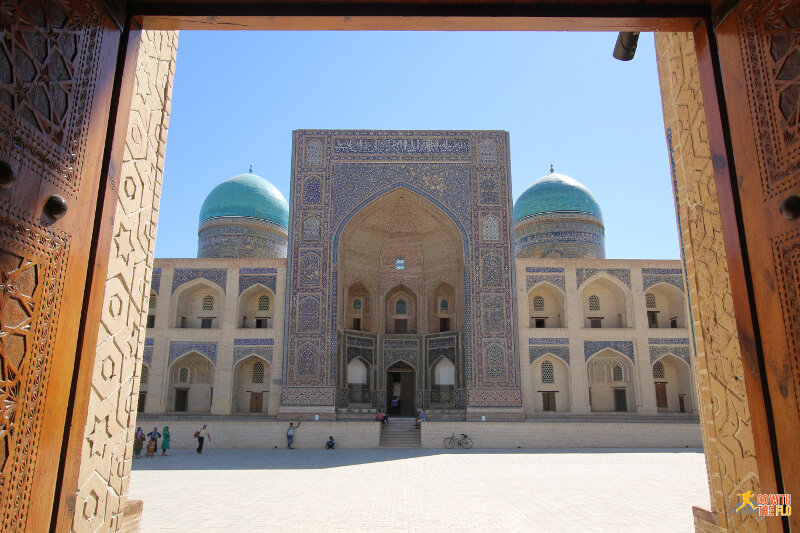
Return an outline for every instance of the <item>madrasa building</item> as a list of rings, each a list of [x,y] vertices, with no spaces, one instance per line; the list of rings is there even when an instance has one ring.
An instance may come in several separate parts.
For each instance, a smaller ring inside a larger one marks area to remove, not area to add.
[[[377,424],[363,424],[381,407],[394,417],[426,412],[425,428],[442,427],[421,445],[441,446],[439,435],[468,426],[472,435],[493,423],[501,425],[486,431],[485,447],[555,445],[700,445],[692,367],[693,343],[682,264],[676,260],[606,260],[602,209],[591,192],[578,181],[552,171],[529,186],[512,206],[508,132],[499,131],[364,131],[302,130],[294,132],[290,201],[266,180],[249,172],[226,180],[211,191],[200,209],[197,258],[155,259],[139,398],[140,417],[175,426],[188,419],[187,433],[201,419],[228,426],[232,445],[264,445],[274,425],[276,444],[287,420],[310,420],[326,436],[337,428],[367,447],[381,438]],[[549,424],[545,441],[534,427],[536,422]]]

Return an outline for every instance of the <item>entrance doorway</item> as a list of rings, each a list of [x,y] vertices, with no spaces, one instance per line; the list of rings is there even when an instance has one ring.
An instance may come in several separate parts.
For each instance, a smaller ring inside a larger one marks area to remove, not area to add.
[[[263,398],[263,392],[251,392],[250,403],[250,413],[258,413],[262,412]]]
[[[655,382],[655,391],[657,408],[659,412],[666,411],[668,410],[667,389],[665,382]]]
[[[175,411],[179,412],[183,412],[187,411],[188,405],[188,389],[176,389],[175,394]]]
[[[402,362],[398,362],[391,366],[387,371],[386,392],[387,396],[386,401],[387,409],[387,413],[399,416],[413,416],[415,413],[415,370],[407,364]]]
[[[614,412],[627,412],[627,397],[625,389],[614,389]]]

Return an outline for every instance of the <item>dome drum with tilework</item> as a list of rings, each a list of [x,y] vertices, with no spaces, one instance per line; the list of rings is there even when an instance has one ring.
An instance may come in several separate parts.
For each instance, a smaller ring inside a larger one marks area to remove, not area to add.
[[[289,210],[288,203],[279,190],[266,180],[251,173],[236,176],[225,181],[213,189],[206,198],[200,210],[198,238],[198,257],[287,257],[288,229]]]
[[[599,204],[590,191],[580,183],[567,176],[552,172],[531,185],[518,199],[514,205],[515,237],[516,256],[521,257],[605,258],[604,235],[604,225]]]

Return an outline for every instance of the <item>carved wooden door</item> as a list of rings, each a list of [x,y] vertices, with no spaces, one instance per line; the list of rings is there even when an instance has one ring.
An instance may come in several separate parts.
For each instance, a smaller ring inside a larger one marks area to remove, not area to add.
[[[10,0],[0,4],[0,531],[46,531],[49,526],[63,443],[90,250],[120,32],[105,13],[99,0]]]
[[[783,492],[800,494],[800,348],[800,0],[755,0],[740,3],[737,9],[722,25],[717,32],[723,79],[733,145],[735,170],[739,189],[745,238],[753,282],[754,300],[760,334],[768,393],[774,425]],[[792,529],[800,531],[800,513],[793,513],[791,519]],[[746,354],[754,352],[752,339],[742,344]]]

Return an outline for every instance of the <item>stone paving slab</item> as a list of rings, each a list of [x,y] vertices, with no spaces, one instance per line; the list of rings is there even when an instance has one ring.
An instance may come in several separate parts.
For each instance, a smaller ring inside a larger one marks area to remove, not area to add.
[[[160,532],[361,531],[433,532],[438,531],[631,532],[693,532],[691,505],[710,508],[703,450],[418,450],[219,450],[210,448],[200,455],[190,450],[175,450],[168,456],[134,460],[129,498],[144,500],[142,533]]]

